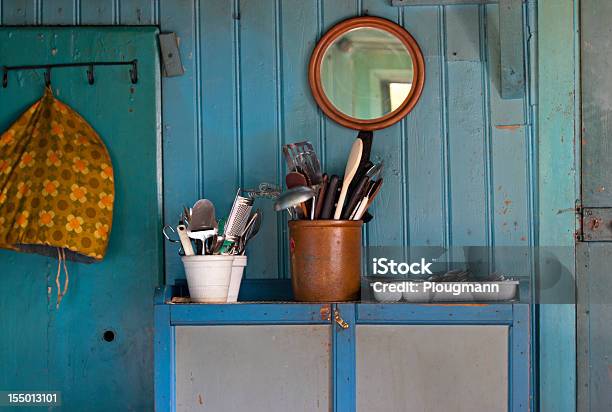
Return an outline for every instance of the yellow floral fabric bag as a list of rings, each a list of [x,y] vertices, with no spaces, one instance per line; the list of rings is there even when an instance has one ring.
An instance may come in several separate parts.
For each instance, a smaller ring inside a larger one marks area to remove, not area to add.
[[[51,89],[47,88],[43,97],[32,106],[0,136],[0,247],[25,252],[30,252],[88,263],[102,259],[106,251],[111,230],[114,201],[114,184],[112,163],[106,147],[96,132],[79,114],[53,96]]]

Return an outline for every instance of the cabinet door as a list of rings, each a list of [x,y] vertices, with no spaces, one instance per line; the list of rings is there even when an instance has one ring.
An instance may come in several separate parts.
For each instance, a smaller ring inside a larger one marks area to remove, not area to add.
[[[330,411],[331,365],[331,333],[329,325],[226,325],[222,326],[177,326],[175,332],[176,352],[176,411],[246,411],[253,412],[286,411],[299,412]]]
[[[502,325],[481,326],[471,325],[356,325],[356,364],[357,408],[358,412],[375,411],[399,411],[403,412],[420,411],[481,411],[508,411],[508,326]]]

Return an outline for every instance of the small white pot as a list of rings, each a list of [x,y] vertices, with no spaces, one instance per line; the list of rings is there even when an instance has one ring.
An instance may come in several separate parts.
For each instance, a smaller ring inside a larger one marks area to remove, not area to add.
[[[234,258],[233,264],[231,272],[231,276],[228,295],[227,302],[237,302],[239,292],[244,270],[247,264],[247,256],[243,255],[235,255]]]
[[[192,256],[183,256],[182,259],[184,265],[191,301],[201,303],[223,303],[227,300],[234,256],[226,255],[196,255]]]

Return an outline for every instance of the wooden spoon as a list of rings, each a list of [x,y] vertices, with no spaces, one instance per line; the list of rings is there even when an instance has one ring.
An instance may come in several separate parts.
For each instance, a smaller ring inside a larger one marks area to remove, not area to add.
[[[360,139],[356,139],[352,146],[345,169],[344,177],[340,194],[334,215],[334,219],[340,219],[342,212],[346,196],[350,185],[358,169],[362,155],[363,149],[363,141]]]

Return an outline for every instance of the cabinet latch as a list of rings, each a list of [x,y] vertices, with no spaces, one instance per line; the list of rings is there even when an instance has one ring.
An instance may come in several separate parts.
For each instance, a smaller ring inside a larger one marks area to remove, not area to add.
[[[349,324],[342,318],[338,310],[336,308],[334,311],[334,319],[337,324],[343,329],[347,329],[349,328]]]

